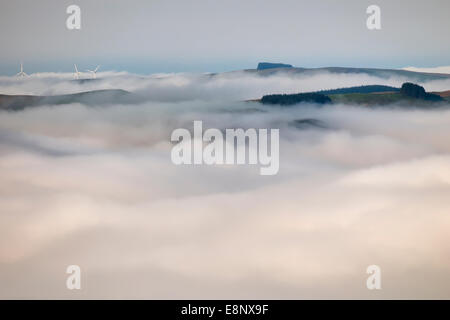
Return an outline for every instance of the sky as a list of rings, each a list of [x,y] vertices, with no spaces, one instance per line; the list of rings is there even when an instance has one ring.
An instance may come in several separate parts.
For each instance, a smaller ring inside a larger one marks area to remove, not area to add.
[[[83,69],[91,69],[100,64],[103,70],[125,71],[144,74],[159,72],[216,72],[249,68],[254,68],[259,61],[271,61],[284,62],[304,67],[339,66],[400,68],[405,67],[433,67],[450,65],[450,43],[446,41],[450,27],[450,2],[446,0],[419,1],[415,0],[375,1],[347,0],[343,1],[323,0],[319,1],[289,0],[265,1],[243,0],[214,1],[208,0],[128,0],[72,0],[54,1],[0,0],[0,38],[2,42],[0,53],[0,75],[17,74],[20,60],[24,61],[26,72],[46,72],[71,71],[75,62]],[[369,31],[366,26],[366,7],[375,3],[381,8],[382,30]],[[66,8],[73,3],[81,7],[81,30],[67,30],[66,25]]]

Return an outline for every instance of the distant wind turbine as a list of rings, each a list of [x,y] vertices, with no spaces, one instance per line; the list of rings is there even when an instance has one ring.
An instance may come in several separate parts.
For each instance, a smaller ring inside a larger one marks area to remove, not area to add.
[[[29,76],[23,71],[23,64],[21,61],[20,66],[20,72],[16,74],[16,76],[21,77]]]
[[[77,65],[75,64],[74,63],[75,71],[74,75],[76,79],[79,79],[81,74],[77,68]]]
[[[98,70],[100,67],[100,65],[99,65],[94,69],[96,70],[89,70],[89,69],[86,71],[92,73],[93,78],[96,79],[96,74]]]

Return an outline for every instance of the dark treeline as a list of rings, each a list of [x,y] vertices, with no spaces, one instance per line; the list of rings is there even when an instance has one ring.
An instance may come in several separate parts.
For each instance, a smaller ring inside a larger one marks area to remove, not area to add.
[[[292,105],[299,103],[305,102],[310,103],[324,104],[332,102],[330,98],[324,94],[316,93],[299,93],[297,94],[278,94],[266,95],[261,98],[261,103],[266,104]]]
[[[400,93],[405,96],[413,98],[426,100],[433,101],[443,101],[443,99],[438,95],[430,93],[427,93],[423,87],[412,83],[404,83],[401,88]]]
[[[278,63],[260,62],[259,64],[258,62],[257,70],[263,70],[277,68],[292,68],[293,66],[289,64]]]

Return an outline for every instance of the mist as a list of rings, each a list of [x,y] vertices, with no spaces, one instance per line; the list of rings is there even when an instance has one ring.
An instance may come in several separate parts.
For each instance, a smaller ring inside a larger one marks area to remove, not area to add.
[[[83,82],[71,81],[71,74],[39,74],[24,80],[0,77],[0,92],[4,94],[52,95],[104,89],[123,89],[146,97],[136,104],[94,107],[76,103],[65,105],[32,107],[19,112],[0,111],[0,298],[7,298],[281,299],[324,298],[415,299],[450,298],[450,144],[450,109],[368,108],[344,105],[321,106],[311,105],[282,108],[243,101],[271,93],[303,92],[368,84],[401,85],[406,79],[323,73],[313,77],[280,75],[262,77],[243,72],[220,74],[162,74],[147,76],[111,72],[98,74],[99,80]],[[280,128],[280,170],[276,176],[259,176],[259,166],[175,166],[170,159],[172,129],[191,128],[194,120],[202,120],[206,128]],[[74,293],[65,288],[65,268],[71,264],[80,265],[84,290]],[[366,267],[374,264],[381,266],[383,290],[375,292],[366,289]],[[450,89],[450,80],[420,83],[429,91]],[[317,119],[326,126],[297,128],[291,122],[300,119]]]
[[[400,87],[405,82],[412,80],[408,78],[393,76],[383,78],[366,74],[343,74],[324,72],[313,74],[287,74],[281,73],[268,76],[264,76],[248,71],[236,71],[216,74],[210,73],[201,74],[179,73],[139,75],[122,72],[106,71],[108,72],[99,72],[96,80],[87,74],[83,74],[79,80],[75,80],[73,73],[37,73],[25,78],[7,77],[0,77],[0,94],[17,95],[58,95],[106,89],[121,89],[143,96],[146,100],[162,102],[179,102],[196,100],[233,101],[238,100],[255,99],[267,94],[278,93],[290,93],[307,92],[364,85],[382,84],[391,86]],[[445,91],[450,87],[450,78],[443,80],[435,80],[423,82],[416,82],[424,87],[428,91]]]

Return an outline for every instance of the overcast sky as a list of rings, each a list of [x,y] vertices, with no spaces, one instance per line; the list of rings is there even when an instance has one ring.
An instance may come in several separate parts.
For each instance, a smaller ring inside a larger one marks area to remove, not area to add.
[[[103,69],[141,73],[190,71],[203,72],[209,71],[213,72],[255,67],[258,61],[278,61],[306,67],[332,66],[403,67],[411,66],[426,67],[450,65],[450,43],[447,39],[450,28],[450,0],[398,0],[394,1],[378,0],[323,0],[317,1],[295,0],[229,0],[225,1],[199,0],[188,1],[182,0],[42,0],[38,1],[20,0],[0,0],[0,38],[2,43],[0,53],[0,74],[13,74],[17,72],[19,61],[23,60],[27,72],[62,71],[71,71],[75,62],[83,69],[91,68],[100,63]],[[366,8],[372,4],[380,5],[382,15],[382,31],[369,31],[366,26]],[[74,3],[81,7],[82,29],[78,31],[71,31],[66,28],[66,7]]]

